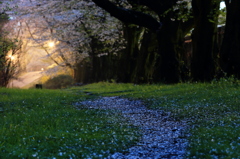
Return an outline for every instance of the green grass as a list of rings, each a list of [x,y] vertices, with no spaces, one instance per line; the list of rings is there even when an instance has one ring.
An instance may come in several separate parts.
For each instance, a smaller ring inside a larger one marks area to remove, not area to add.
[[[189,131],[192,135],[189,139],[190,144],[188,158],[239,158],[240,154],[240,82],[232,79],[224,79],[210,83],[181,84],[169,85],[145,85],[102,83],[98,83],[65,90],[38,90],[0,89],[0,158],[31,158],[35,157],[44,158],[100,158],[116,151],[121,151],[132,145],[138,138],[137,129],[128,124],[116,113],[110,111],[106,111],[83,109],[77,110],[71,105],[75,102],[101,96],[120,96],[135,99],[142,99],[148,107],[152,109],[161,109],[170,112],[176,120],[188,120],[192,127]]]
[[[100,158],[117,151],[122,151],[138,140],[137,129],[130,125],[116,113],[109,111],[82,109],[78,110],[73,107],[74,103],[79,101],[86,100],[87,96],[82,93],[77,93],[70,90],[38,90],[34,89],[30,90],[10,89],[0,88],[0,158],[89,158]]]
[[[188,120],[192,128],[188,131],[193,135],[189,138],[190,144],[188,158],[239,158],[240,154],[240,82],[232,79],[222,79],[222,80],[209,83],[182,84],[170,85],[143,85],[125,84],[103,83],[99,83],[85,86],[81,88],[73,88],[74,91],[81,92],[89,92],[99,96],[121,96],[134,99],[142,99],[148,107],[152,109],[161,109],[170,112],[176,120]]]

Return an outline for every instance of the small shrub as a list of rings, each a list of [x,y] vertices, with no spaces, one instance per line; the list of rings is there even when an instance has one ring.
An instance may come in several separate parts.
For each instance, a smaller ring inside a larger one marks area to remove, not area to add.
[[[40,83],[45,83],[52,78],[50,77],[52,76],[44,75],[40,78],[40,82],[39,80]]]
[[[52,78],[48,80],[43,84],[44,88],[51,89],[57,89],[66,88],[68,86],[72,85],[74,83],[74,79],[69,75],[59,75],[57,76]]]

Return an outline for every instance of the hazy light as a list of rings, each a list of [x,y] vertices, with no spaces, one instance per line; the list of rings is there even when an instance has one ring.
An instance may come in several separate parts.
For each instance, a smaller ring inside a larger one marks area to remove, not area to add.
[[[53,42],[49,42],[48,45],[50,47],[54,47],[55,45],[55,43]]]
[[[12,60],[14,60],[14,56],[10,55],[8,57]]]

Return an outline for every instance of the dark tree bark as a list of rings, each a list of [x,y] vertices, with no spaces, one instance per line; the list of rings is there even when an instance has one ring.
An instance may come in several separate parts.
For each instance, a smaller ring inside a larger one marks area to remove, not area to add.
[[[152,83],[155,70],[155,67],[158,55],[158,43],[157,39],[156,34],[153,33],[145,29],[142,37],[140,50],[139,51],[139,55],[137,59],[137,63],[135,67],[135,69],[132,75],[131,76],[133,82],[136,83]]]
[[[139,42],[141,38],[141,34],[144,28],[142,27],[135,26],[131,26],[127,24],[126,23],[123,27],[124,37],[127,42],[125,52],[122,52],[120,56],[119,56],[118,75],[117,75],[119,83],[120,82],[126,82],[124,83],[130,82],[134,82],[134,79],[131,78],[132,74],[133,74],[135,69],[138,62],[139,51]]]
[[[170,11],[166,16],[161,18],[164,24],[162,28],[159,32],[158,34],[159,48],[159,59],[160,63],[158,63],[156,70],[156,71],[160,73],[154,75],[156,76],[154,77],[155,81],[161,77],[165,77],[162,80],[166,83],[176,83],[183,79],[181,79],[181,76],[182,68],[184,64],[185,63],[181,62],[181,57],[183,56],[184,52],[183,43],[184,45],[184,38],[186,34],[192,27],[193,22],[192,19],[187,20],[189,21],[184,22],[180,20],[172,20],[172,16],[173,18],[176,12]]]
[[[224,38],[222,44],[220,55],[221,66],[223,70],[227,75],[228,76],[234,75],[235,77],[240,78],[240,1],[238,0],[226,0],[225,3],[226,3],[227,13],[226,27],[225,29]]]
[[[192,37],[193,41],[193,42],[192,64],[191,69],[192,77],[194,81],[209,81],[213,79],[215,74],[216,68],[215,60],[217,55],[217,48],[216,50],[217,42],[217,25],[218,13],[220,2],[220,0],[192,0],[192,4],[194,20],[194,29]]]
[[[90,82],[88,80],[90,79],[89,75],[90,69],[89,62],[86,62],[86,59],[80,62],[81,63],[76,64],[76,68],[74,70],[74,80],[78,83],[86,83]]]

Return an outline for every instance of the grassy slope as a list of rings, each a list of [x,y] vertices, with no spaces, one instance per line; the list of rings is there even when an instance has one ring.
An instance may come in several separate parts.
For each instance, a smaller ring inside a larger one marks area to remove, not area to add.
[[[35,157],[42,158],[85,158],[89,157],[94,158],[100,158],[101,156],[105,156],[113,152],[122,150],[129,146],[137,140],[136,135],[136,129],[130,126],[117,116],[120,116],[112,112],[83,109],[77,110],[71,105],[75,102],[85,100],[86,96],[80,93],[73,93],[72,91],[60,90],[50,91],[52,90],[31,90],[9,89],[0,88],[0,158],[31,158]]]
[[[172,114],[177,119],[188,119],[193,128],[190,131],[192,135],[190,139],[189,158],[238,158],[240,155],[240,87],[239,82],[230,79],[228,80],[223,80],[218,82],[214,82],[207,84],[188,84],[166,85],[145,85],[121,84],[99,83],[85,86],[81,88],[81,92],[91,92],[94,94],[102,96],[124,96],[129,98],[142,99],[151,109],[163,109],[172,112]]]

